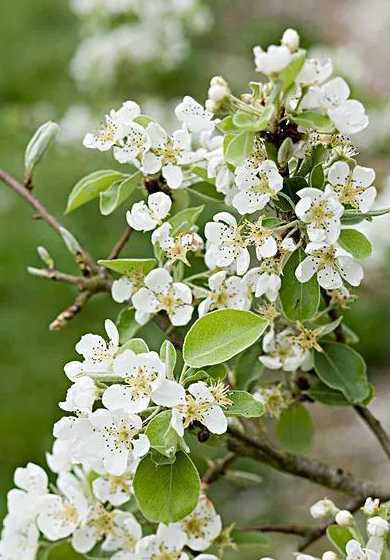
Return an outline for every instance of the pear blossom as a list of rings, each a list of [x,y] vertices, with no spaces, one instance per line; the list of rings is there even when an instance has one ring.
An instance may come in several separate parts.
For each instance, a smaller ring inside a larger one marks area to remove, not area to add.
[[[46,472],[39,466],[33,463],[28,463],[26,467],[23,468],[19,467],[15,470],[14,479],[15,484],[21,489],[31,495],[46,495],[48,491],[48,478]]]
[[[339,510],[336,506],[332,500],[326,498],[318,501],[313,504],[310,508],[310,512],[311,516],[315,519],[328,519],[333,517],[337,514]]]
[[[148,196],[147,204],[143,201],[137,202],[132,206],[131,210],[127,212],[126,216],[129,226],[135,230],[144,232],[154,230],[166,218],[171,208],[172,202],[171,198],[166,194],[159,191]]]
[[[95,149],[102,151],[106,151],[112,148],[115,144],[123,139],[136,124],[131,122],[141,113],[140,108],[134,101],[126,101],[118,111],[111,110],[110,114],[105,116],[105,122],[95,134],[87,133],[83,143],[85,147]]]
[[[342,510],[338,511],[335,517],[335,521],[339,526],[344,527],[350,527],[354,524],[354,520],[353,516],[350,511],[346,510]]]
[[[295,81],[303,87],[319,85],[326,81],[331,75],[333,70],[333,65],[331,60],[329,59],[320,60],[315,58],[309,58],[305,60],[304,64],[297,77]]]
[[[82,336],[75,348],[77,352],[83,356],[84,361],[73,361],[66,364],[64,369],[68,378],[73,381],[86,374],[102,374],[109,373],[112,367],[113,361],[119,349],[119,333],[117,328],[111,320],[105,320],[105,329],[109,339],[108,343],[101,336],[93,334],[87,334]]]
[[[186,543],[186,537],[183,531],[175,524],[165,525],[160,523],[155,535],[150,535],[142,538],[136,545],[136,556],[137,560],[189,560],[188,555],[183,550]]]
[[[48,478],[44,470],[40,467],[32,463],[30,463],[24,468],[17,468],[14,475],[14,480],[16,487],[10,490],[7,495],[8,512],[12,518],[17,518],[25,521],[27,525],[29,521],[34,520],[37,514],[37,510],[46,499],[48,492]]]
[[[137,291],[143,286],[144,280],[144,274],[141,270],[136,270],[126,275],[122,276],[118,279],[114,280],[112,285],[111,292],[112,297],[115,302],[119,303],[123,303],[130,300],[133,294]]]
[[[113,148],[113,156],[119,163],[124,164],[130,163],[138,167],[140,166],[139,162],[148,146],[148,138],[144,127],[134,122],[131,122],[126,131],[126,135],[123,139],[119,140]]]
[[[370,497],[368,497],[365,502],[363,507],[361,508],[364,514],[369,516],[374,515],[374,514],[379,512],[380,503],[380,499],[373,499]]]
[[[92,411],[93,404],[97,398],[97,391],[95,383],[90,377],[81,377],[68,389],[65,401],[59,403],[59,407],[64,410],[70,412],[87,413]]]
[[[124,512],[117,510],[113,516],[114,528],[111,532],[107,534],[101,549],[107,552],[115,551],[111,558],[113,560],[136,560],[135,550],[137,544],[142,537],[142,530],[141,526],[136,519],[131,513]]]
[[[103,473],[92,481],[92,486],[93,494],[102,504],[107,502],[116,507],[121,506],[129,500],[132,494],[132,481],[140,459],[134,459],[129,461],[127,469],[124,474],[118,476],[107,473]]]
[[[209,295],[199,304],[198,310],[199,316],[202,316],[210,311],[217,309],[229,308],[249,310],[251,305],[251,300],[247,285],[241,277],[235,276],[228,277],[226,271],[220,271],[210,276],[208,283],[210,290],[205,292]]]
[[[375,200],[377,192],[375,187],[371,185],[375,179],[375,171],[371,168],[364,167],[357,165],[351,170],[348,164],[343,161],[337,161],[328,169],[328,180],[332,189],[336,195],[341,204],[350,206],[358,209],[363,213],[369,212]]]
[[[195,157],[191,151],[191,134],[185,129],[181,129],[174,132],[170,137],[163,128],[156,123],[150,122],[146,129],[146,133],[148,138],[148,149],[144,154],[142,162],[143,170],[146,175],[151,174],[155,174],[161,170],[162,174],[170,188],[175,189],[181,187],[184,180],[182,166],[190,164]]]
[[[41,505],[37,519],[37,524],[39,528],[48,540],[53,541],[65,538],[71,535],[82,521],[86,519],[89,508],[88,500],[85,496],[81,483],[75,476],[69,473],[61,473],[57,480],[57,486],[61,494],[49,494]]]
[[[370,536],[375,537],[384,537],[388,532],[390,528],[389,524],[386,520],[379,516],[373,516],[368,519],[367,524],[367,531]]]
[[[148,352],[137,354],[130,350],[126,350],[119,355],[114,364],[113,373],[123,379],[123,383],[110,385],[103,393],[102,400],[105,407],[112,411],[122,411],[133,414],[141,412],[147,408],[151,400],[158,405],[170,407],[179,403],[184,394],[184,390],[182,386],[174,381],[166,379],[166,368],[156,352]]]
[[[293,332],[289,327],[276,334],[272,329],[265,334],[263,340],[263,350],[265,354],[259,357],[260,362],[269,369],[276,370],[281,369],[288,372],[295,371],[304,364],[308,357],[308,353],[304,351],[298,343],[292,341]]]
[[[190,132],[199,133],[203,131],[212,131],[215,126],[212,113],[203,108],[203,107],[190,96],[185,96],[182,101],[175,109],[176,116],[182,125],[186,127]]]
[[[215,215],[212,222],[208,222],[205,227],[205,235],[208,242],[205,258],[206,258],[206,263],[210,268],[219,267],[225,267],[234,264],[239,275],[244,274],[248,269],[250,262],[250,256],[244,239],[241,232],[242,228],[238,226],[234,216],[226,212],[220,212]]]
[[[238,193],[233,197],[232,202],[233,206],[237,209],[240,214],[249,214],[262,209],[269,203],[271,199],[277,198],[277,194],[283,187],[283,178],[280,174],[274,161],[270,160],[265,160],[258,165],[254,172],[249,168],[247,171],[240,168],[238,174],[236,171],[236,185],[238,189]]]
[[[90,415],[89,419],[95,431],[94,435],[86,441],[86,445],[92,448],[91,451],[97,458],[102,460],[105,469],[110,474],[119,476],[126,472],[129,460],[144,456],[148,451],[150,446],[149,441],[147,436],[141,433],[142,427],[142,419],[138,416],[134,414],[128,414],[121,411],[113,412],[103,409],[99,409]]]
[[[251,268],[244,276],[244,280],[248,287],[255,295],[255,297],[261,297],[265,295],[269,301],[274,302],[278,297],[282,282],[278,273],[275,269],[273,259],[265,259],[260,267]]]
[[[178,525],[186,536],[186,545],[195,551],[202,551],[208,549],[222,531],[222,524],[220,516],[216,512],[212,503],[205,495],[201,495],[195,509],[181,521]]]
[[[289,28],[284,31],[281,41],[282,46],[286,46],[290,51],[290,52],[294,52],[298,50],[300,41],[300,39],[299,35],[295,29]]]
[[[185,325],[190,321],[193,311],[191,290],[186,284],[178,282],[173,282],[173,278],[167,270],[162,268],[158,268],[151,271],[145,278],[144,282],[145,286],[136,292],[132,297],[132,301],[137,313],[141,313],[148,317],[162,310],[166,311],[172,324],[176,326]],[[139,321],[136,313],[136,320]]]
[[[158,244],[168,258],[169,265],[170,264],[180,261],[189,266],[191,266],[187,259],[187,252],[197,252],[203,249],[204,244],[202,238],[194,231],[183,232],[173,236],[171,232],[173,231],[172,225],[166,222],[153,232],[151,241],[153,245]]]
[[[376,551],[369,548],[363,548],[362,544],[357,541],[353,539],[348,541],[345,548],[346,554],[346,560],[380,560],[380,554]]]
[[[253,50],[255,61],[256,70],[268,76],[271,76],[280,72],[289,65],[293,57],[292,53],[288,47],[284,45],[278,46],[270,45],[265,52],[260,46],[255,46]]]
[[[329,188],[324,191],[314,188],[307,187],[296,192],[300,199],[295,208],[295,212],[298,218],[307,224],[307,231],[310,241],[334,243],[339,237],[341,226],[341,217],[344,211],[344,207],[339,202],[334,192]]]
[[[211,433],[218,434],[222,434],[226,432],[228,424],[222,408],[227,406],[231,403],[226,394],[226,388],[221,384],[217,384],[213,386],[209,386],[202,381],[191,384],[188,388],[188,393],[181,400],[180,404],[172,409],[172,418],[171,425],[181,438],[184,434],[184,429],[191,423],[195,421],[201,422]]]
[[[3,519],[3,529],[1,533],[0,544],[0,557],[5,560],[35,560],[38,551],[39,543],[39,531],[34,520],[26,520],[16,516],[9,514]]]
[[[58,439],[54,441],[51,453],[46,453],[46,460],[49,467],[51,471],[55,473],[66,472],[70,470],[72,465],[73,451],[73,442],[70,440],[60,440]]]
[[[306,283],[315,273],[320,286],[325,289],[337,289],[343,287],[343,279],[353,286],[359,286],[363,276],[363,267],[350,256],[345,254],[339,249],[333,245],[328,245],[324,243],[309,243],[304,250],[308,256],[299,264],[295,272],[295,275],[299,282]]]
[[[278,251],[278,246],[277,241],[274,236],[272,230],[266,228],[262,226],[262,221],[261,219],[254,223],[248,222],[247,227],[247,238],[250,244],[255,244],[256,258],[260,261],[264,258],[274,257]]]

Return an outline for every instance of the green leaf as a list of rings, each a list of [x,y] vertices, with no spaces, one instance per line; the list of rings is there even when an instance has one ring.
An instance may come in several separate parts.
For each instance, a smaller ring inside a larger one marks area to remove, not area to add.
[[[251,394],[245,391],[231,391],[228,393],[228,397],[231,401],[233,403],[224,410],[226,416],[240,416],[248,418],[253,418],[262,416],[264,413],[264,408],[262,404]]]
[[[27,175],[31,174],[34,168],[39,162],[57,135],[60,128],[56,122],[48,121],[39,127],[34,134],[28,144],[25,151],[25,170]]]
[[[309,413],[305,407],[300,403],[293,403],[291,406],[284,410],[282,412],[277,424],[277,434],[280,441],[283,446],[290,451],[298,453],[303,453],[309,450],[312,444],[314,432],[313,422]]]
[[[138,171],[137,172],[123,180],[118,181],[114,183],[106,190],[100,193],[100,213],[105,216],[110,214],[115,210],[133,194],[142,184],[142,173]]]
[[[127,177],[125,174],[112,170],[99,170],[101,171],[96,171],[82,178],[73,188],[69,196],[65,213],[67,214],[99,196],[99,194],[109,188],[112,184],[123,180]]]
[[[218,364],[206,369],[207,370],[207,375],[212,379],[217,380],[221,380],[225,379],[228,374],[229,370],[227,366],[224,364]]]
[[[135,321],[135,310],[132,308],[123,308],[117,318],[116,323],[119,333],[120,340],[120,344],[126,343],[129,339],[133,338],[136,333],[143,327]]]
[[[320,163],[316,165],[315,165],[312,170],[310,174],[310,186],[314,188],[322,189],[324,185],[325,179],[323,168],[322,164]]]
[[[156,465],[150,456],[145,457],[138,466],[133,483],[135,495],[142,514],[151,522],[161,522],[166,524],[181,520],[193,510],[197,504],[200,492],[200,480],[198,472],[190,458],[184,452],[178,452],[175,463],[168,465]]]
[[[298,249],[289,258],[283,270],[282,283],[280,293],[280,298],[284,315],[292,321],[305,321],[311,319],[316,313],[318,309],[320,301],[320,289],[315,275],[307,283],[302,283],[297,280],[295,275],[295,271],[298,265],[306,256],[302,249]]]
[[[266,320],[252,312],[233,309],[221,309],[207,314],[197,320],[188,332],[184,340],[183,355],[185,362],[190,366],[198,368],[205,366],[218,364],[226,361],[253,344],[263,333],[268,324]]]
[[[237,128],[242,129],[247,131],[251,131],[255,132],[265,130],[273,114],[275,109],[273,105],[268,105],[264,110],[261,116],[258,116],[254,114],[250,114],[242,111],[239,111],[233,115],[233,123]]]
[[[366,365],[362,357],[355,350],[344,344],[333,342],[327,342],[322,344],[323,352],[315,352],[314,357],[314,367],[317,374],[321,381],[330,387],[341,391],[349,402],[354,403],[359,403],[364,401],[369,394],[370,390],[366,373]]]
[[[293,58],[286,68],[285,68],[280,72],[278,77],[281,81],[283,90],[287,91],[294,82],[296,77],[300,71],[305,61],[306,51],[301,48],[293,57]]]
[[[351,540],[355,538],[354,534],[350,530],[349,528],[340,526],[335,524],[329,526],[326,531],[328,539],[329,539],[340,553],[344,556],[345,552],[346,544]]]
[[[217,128],[222,132],[226,133],[234,131],[238,130],[237,129],[233,122],[233,117],[230,115],[228,115],[217,124]]]
[[[310,397],[316,401],[329,406],[350,406],[353,404],[347,400],[342,393],[337,390],[331,388],[320,381],[310,388],[308,393]],[[372,400],[375,393],[375,389],[373,385],[369,383],[369,393],[365,400],[363,401],[362,405],[368,406]]]
[[[230,534],[231,538],[236,544],[241,546],[244,545],[269,545],[269,539],[264,534],[259,531],[242,531],[235,529],[233,529]]]
[[[239,166],[244,160],[247,157],[251,154],[253,147],[254,133],[249,131],[244,131],[236,135],[233,135],[226,144],[226,149],[224,153],[225,161],[235,166]],[[226,135],[229,137],[232,135]]]
[[[345,228],[347,229],[342,229],[339,237],[338,242],[341,246],[344,249],[356,258],[359,259],[364,259],[370,256],[372,252],[372,247],[371,243],[364,234],[357,230],[350,228]]]
[[[195,225],[204,208],[204,205],[200,205],[202,206],[186,208],[182,210],[173,216],[168,220],[172,227],[172,235],[176,235],[179,233],[188,231],[193,225]]]
[[[312,128],[316,130],[323,131],[331,131],[334,127],[329,117],[314,111],[304,111],[297,115],[293,116],[292,119],[295,123],[305,128]]]
[[[178,435],[171,425],[172,412],[168,410],[160,413],[154,418],[150,422],[147,427],[145,432],[149,439],[151,447],[163,455],[169,457],[171,457],[175,455],[180,439]]]
[[[247,390],[255,380],[259,379],[264,369],[264,367],[259,360],[259,349],[255,345],[240,354],[237,359],[234,368],[235,387],[240,390]]]
[[[77,553],[73,548],[70,542],[59,541],[61,542],[53,542],[49,544],[44,548],[40,548],[38,553],[37,560],[84,560],[86,555]]]
[[[128,340],[122,347],[121,345],[120,351],[122,352],[126,350],[130,350],[137,354],[148,352],[149,352],[149,349],[145,341],[141,338],[135,338]]]
[[[196,183],[187,189],[192,195],[199,198],[207,203],[211,202],[224,203],[224,197],[222,193],[217,192],[215,186],[209,182],[200,182]]]
[[[167,377],[173,379],[173,373],[175,368],[177,356],[175,348],[169,340],[165,340],[162,345],[160,351],[160,358],[165,364]]]
[[[129,275],[135,272],[140,272],[144,275],[148,274],[152,269],[156,267],[157,262],[154,258],[140,259],[121,258],[121,259],[106,260],[104,259],[98,261],[98,264],[116,272],[123,275]]]

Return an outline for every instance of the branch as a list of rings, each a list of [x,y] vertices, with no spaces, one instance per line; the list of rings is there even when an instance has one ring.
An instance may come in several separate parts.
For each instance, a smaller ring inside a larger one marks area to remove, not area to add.
[[[251,527],[245,528],[239,530],[246,531],[253,531],[277,533],[288,534],[300,536],[309,538],[309,536],[312,532],[313,528],[309,526],[302,525],[290,523],[282,524],[269,524],[262,524]]]
[[[369,409],[363,406],[359,405],[355,405],[354,408],[358,414],[367,425],[380,444],[388,459],[390,459],[390,439],[388,435],[382,426],[380,422],[373,414]]]
[[[388,495],[384,492],[383,488],[372,482],[355,478],[350,473],[346,472],[341,468],[329,466],[319,461],[280,450],[263,441],[258,438],[248,436],[236,428],[229,426],[230,439],[228,443],[228,447],[239,456],[244,456],[249,457],[266,464],[277,470],[303,478],[331,489],[362,498],[369,496],[373,496],[381,498]]]
[[[227,470],[235,459],[237,458],[235,453],[231,452],[222,459],[211,462],[208,469],[202,478],[202,484],[206,486],[213,483],[221,477],[224,476]]]
[[[120,238],[118,240],[113,247],[108,257],[107,258],[111,260],[114,259],[118,257],[125,246],[131,235],[133,231],[133,229],[129,227],[127,227],[124,231]]]

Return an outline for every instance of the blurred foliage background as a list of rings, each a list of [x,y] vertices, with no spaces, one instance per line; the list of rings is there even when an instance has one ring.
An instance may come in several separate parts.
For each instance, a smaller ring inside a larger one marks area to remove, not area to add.
[[[301,33],[303,45],[318,50],[327,45],[339,71],[353,85],[354,97],[363,98],[373,117],[368,141],[362,137],[363,165],[374,165],[378,171],[377,187],[382,188],[390,171],[387,97],[390,90],[390,77],[386,68],[386,35],[390,27],[390,13],[388,0],[375,0],[369,8],[359,0],[329,0],[325,2],[297,0],[287,3],[282,0],[214,0],[208,3],[215,21],[208,32],[193,38],[191,51],[181,64],[168,71],[127,69],[115,83],[81,92],[69,75],[69,63],[80,40],[80,21],[71,11],[66,0],[19,0],[15,2],[3,2],[0,9],[0,35],[3,47],[0,52],[0,167],[20,177],[22,173],[24,148],[36,126],[49,118],[60,121],[70,105],[82,103],[91,108],[91,114],[100,115],[129,98],[140,102],[150,99],[170,100],[189,93],[200,100],[205,98],[210,77],[218,73],[229,79],[234,90],[243,91],[248,80],[255,79],[251,51],[254,45],[278,42],[284,27],[293,26]],[[11,486],[14,468],[31,460],[43,465],[45,451],[51,447],[51,428],[59,413],[56,404],[63,396],[67,384],[61,366],[74,356],[74,344],[84,331],[100,332],[104,318],[115,316],[119,309],[108,297],[97,298],[61,333],[48,332],[49,322],[72,301],[73,293],[69,287],[30,277],[26,270],[27,265],[38,266],[37,245],[44,245],[55,258],[59,268],[71,270],[72,262],[58,239],[44,224],[32,219],[30,209],[4,186],[0,184],[0,299],[1,311],[0,334],[1,377],[0,396],[0,515],[4,514],[6,490]],[[369,266],[360,300],[348,314],[347,321],[360,337],[358,346],[368,362],[372,378],[381,387],[377,405],[379,413],[386,411],[389,365],[390,265],[386,256],[390,242],[389,228],[382,217],[374,233],[381,247]],[[37,172],[35,182],[37,194],[55,214],[62,215],[69,190],[80,177],[98,168],[114,168],[118,166],[110,156],[85,150],[78,139],[70,144],[60,144],[52,148]],[[95,203],[62,220],[98,259],[106,256],[124,226],[124,212],[121,208],[108,218],[100,217]],[[248,520],[276,517],[277,522],[288,519],[288,514],[279,514],[287,497],[270,483],[281,478],[264,469],[264,484],[257,489],[243,487],[238,490],[243,506],[241,519]],[[338,411],[336,420],[319,408],[313,407],[319,436],[313,454],[333,458],[335,443],[356,435],[355,419],[350,411]],[[372,450],[368,433],[367,440],[360,438],[354,450],[347,448],[340,462],[346,467],[356,467],[356,454],[363,454],[363,462],[358,462],[358,474],[368,470],[374,475],[383,475],[382,457]],[[220,507],[228,522],[233,520],[229,507],[236,489],[224,481],[219,491]],[[298,482],[293,495],[306,493],[299,505],[304,510],[312,500],[323,495],[321,489],[309,490],[308,483]],[[382,196],[389,206],[390,197],[385,190]],[[363,23],[366,32],[363,36],[358,29]]]

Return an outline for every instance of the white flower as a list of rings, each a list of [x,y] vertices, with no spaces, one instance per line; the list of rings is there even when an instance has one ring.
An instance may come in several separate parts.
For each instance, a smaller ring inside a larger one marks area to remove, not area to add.
[[[363,507],[361,508],[364,513],[364,514],[369,516],[373,515],[379,511],[380,501],[379,499],[373,499],[370,497],[368,497],[365,502]]]
[[[322,560],[338,560],[338,557],[336,553],[332,551],[325,551],[322,556],[321,559]]]
[[[281,280],[279,275],[269,267],[271,269],[267,271],[267,261],[272,259],[268,259],[264,261],[265,269],[261,267],[257,267],[249,270],[244,279],[250,290],[255,293],[255,297],[260,297],[265,295],[269,301],[273,302],[277,299],[281,286]]]
[[[255,245],[256,255],[258,260],[260,261],[264,258],[272,257],[276,255],[278,251],[278,247],[276,239],[274,238],[272,230],[266,228],[262,226],[261,218],[258,222],[254,223],[249,222],[247,225],[247,239],[249,243]]]
[[[55,440],[52,448],[52,452],[46,454],[46,460],[49,467],[51,471],[57,473],[69,471],[72,465],[73,447],[73,442],[70,440]]]
[[[272,328],[263,338],[263,349],[266,354],[259,357],[260,362],[264,364],[269,369],[277,370],[282,369],[285,371],[295,371],[302,366],[307,358],[307,353],[302,349],[300,345],[292,341],[292,332],[289,328],[275,334]]]
[[[212,113],[206,110],[190,96],[185,96],[183,100],[175,109],[175,113],[179,121],[192,132],[198,133],[204,131],[209,131],[214,129],[215,125],[214,121],[212,121]]]
[[[354,521],[354,520],[353,516],[350,511],[346,510],[341,510],[339,511],[338,511],[335,517],[335,520],[338,525],[344,527],[349,527],[353,525]]]
[[[160,524],[155,535],[150,535],[143,538],[137,543],[136,550],[136,556],[137,560],[188,560],[188,555],[182,551],[186,543],[186,535],[177,526],[172,524],[167,526],[162,524]]]
[[[242,236],[241,231],[234,216],[226,212],[220,212],[215,215],[212,222],[208,222],[205,227],[205,235],[209,243],[208,244],[206,254],[206,264],[212,268],[216,266],[221,267],[226,267],[235,264],[238,275],[244,274],[248,269],[250,262],[249,250],[246,247],[246,243]]]
[[[343,254],[339,249],[332,245],[329,246],[323,243],[309,243],[305,249],[305,251],[308,255],[298,266],[295,272],[296,277],[300,282],[305,283],[316,273],[319,285],[323,288],[328,290],[341,288],[343,285],[343,279],[353,286],[359,286],[363,276],[363,270],[360,264],[355,261],[351,256]]]
[[[159,191],[148,196],[148,200],[147,204],[143,201],[137,202],[132,206],[131,210],[127,212],[126,216],[129,226],[135,230],[144,232],[153,230],[165,219],[169,212],[172,204],[171,198],[166,194]]]
[[[222,529],[222,524],[220,516],[216,512],[212,503],[205,495],[201,495],[195,509],[181,521],[178,525],[186,536],[186,543],[193,551],[202,551],[207,549],[219,535]]]
[[[94,436],[95,431],[94,426],[90,423],[89,415],[80,417],[72,416],[63,417],[55,423],[53,429],[53,434],[58,442],[53,449],[53,454],[49,460],[54,463],[54,469],[57,473],[63,470],[68,470],[72,463],[87,463],[95,460],[96,456],[93,449],[89,444],[90,439]]]
[[[34,521],[21,518],[8,514],[3,521],[3,528],[0,541],[0,557],[4,560],[35,560],[38,551],[39,543],[39,531]]]
[[[59,402],[59,407],[65,411],[83,413],[91,412],[94,403],[97,398],[97,391],[95,383],[90,377],[83,377],[79,379],[68,389],[65,402]]]
[[[156,352],[151,352],[136,354],[130,350],[126,350],[116,358],[113,370],[115,374],[123,379],[123,384],[114,384],[107,388],[103,394],[102,401],[105,407],[112,411],[122,411],[133,414],[141,412],[147,408],[151,400],[158,405],[169,407],[178,404],[185,393],[183,387],[179,384],[166,378],[166,368]]]
[[[69,473],[61,473],[57,480],[57,486],[62,495],[54,494],[48,495],[42,504],[38,515],[37,522],[39,528],[48,540],[53,541],[65,538],[71,535],[79,524],[86,518],[89,506],[81,485],[79,480],[73,475]]]
[[[362,131],[368,126],[369,120],[366,114],[365,109],[362,103],[356,100],[348,100],[342,105],[333,109],[328,110],[328,114],[335,126],[340,132],[351,135]]]
[[[102,547],[103,551],[117,551],[111,556],[111,560],[136,560],[135,550],[137,544],[142,537],[142,529],[140,525],[133,515],[130,513],[119,511],[115,511],[115,515],[113,516],[114,526],[113,530],[107,535]]]
[[[14,481],[18,487],[31,495],[43,495],[47,494],[48,478],[46,472],[39,466],[33,463],[28,463],[24,469],[20,467],[15,470]]]
[[[233,206],[237,209],[240,214],[252,213],[262,209],[268,204],[271,199],[277,198],[277,194],[283,187],[283,178],[280,174],[274,161],[270,160],[265,160],[259,164],[254,170],[251,166],[244,165],[236,169],[236,184],[239,192],[233,197],[232,202]]]
[[[313,58],[307,58],[305,62],[296,79],[297,83],[304,87],[318,85],[322,83],[330,77],[332,73],[333,69],[332,61],[329,59],[321,60]]]
[[[137,312],[151,315],[157,313],[162,310],[166,311],[172,324],[176,326],[185,325],[190,321],[193,312],[192,299],[192,294],[190,288],[183,283],[173,281],[172,277],[166,269],[158,268],[151,271],[145,278],[145,286],[135,293],[132,298],[132,302]]]
[[[132,480],[139,462],[139,459],[130,460],[130,467],[123,475],[117,476],[106,473],[103,474],[94,480],[92,484],[92,489],[95,496],[100,502],[104,503],[108,502],[112,505],[117,507],[127,502],[130,498],[132,494]]]
[[[348,164],[342,161],[337,161],[329,168],[328,175],[328,180],[340,203],[357,208],[363,213],[369,212],[374,202],[377,193],[376,189],[372,184],[375,179],[375,171],[371,168],[364,167],[357,165],[351,170]]]
[[[347,560],[380,560],[380,554],[374,550],[367,548],[363,548],[361,544],[357,541],[352,539],[347,543],[345,548],[346,552],[346,556]]]
[[[325,241],[329,243],[334,243],[339,237],[341,226],[341,219],[344,209],[333,192],[329,188],[324,191],[314,188],[307,187],[300,190],[296,193],[301,199],[297,204],[295,208],[295,212],[299,219],[307,224],[307,232],[310,240],[317,243]]]
[[[299,35],[295,29],[289,28],[284,31],[281,42],[282,46],[288,47],[287,48],[291,51],[289,52],[294,52],[298,50],[300,41],[300,39]]]
[[[230,91],[227,83],[222,77],[218,76],[214,76],[210,81],[210,85],[208,91],[208,98],[209,100],[217,103],[223,101],[229,94],[230,96]]]
[[[118,303],[123,303],[130,300],[130,299],[135,292],[142,287],[143,283],[144,277],[143,273],[139,271],[131,273],[127,276],[123,276],[118,279],[114,280],[112,284],[111,293],[113,300]]]
[[[310,512],[311,516],[315,519],[324,519],[334,517],[337,513],[339,511],[334,502],[326,498],[320,500],[313,504],[310,508]]]
[[[251,300],[247,286],[243,279],[237,276],[227,277],[227,271],[221,271],[212,275],[209,279],[208,283],[210,290],[206,298],[199,304],[198,311],[200,317],[207,313],[215,309],[229,308],[249,310],[251,305]]]
[[[224,386],[219,384],[210,387],[205,383],[200,381],[192,384],[188,387],[188,393],[178,406],[173,408],[172,413],[172,426],[179,435],[183,436],[185,428],[192,422],[197,421],[202,423],[211,433],[218,434],[222,434],[226,432],[227,428],[227,421],[222,408],[230,403],[226,396],[226,390]]]
[[[388,522],[380,516],[375,516],[369,518],[367,522],[367,531],[370,536],[375,537],[384,537],[388,532],[390,527]]]
[[[190,231],[178,233],[175,237],[171,235],[172,227],[167,221],[153,232],[151,240],[153,245],[158,244],[168,258],[169,265],[177,261],[181,261],[188,266],[191,266],[187,259],[187,252],[197,252],[203,249],[204,244],[202,239],[195,231]]]
[[[272,45],[268,47],[267,51],[265,51],[259,46],[255,46],[253,50],[255,61],[256,70],[270,76],[278,73],[288,66],[292,59],[292,54],[289,48],[283,45],[279,46]]]
[[[72,382],[85,374],[106,373],[110,372],[114,358],[119,348],[119,333],[114,323],[110,320],[105,320],[105,329],[109,339],[108,344],[100,335],[90,334],[83,335],[75,347],[76,351],[84,357],[84,362],[73,361],[66,364],[64,369],[67,376]]]
[[[125,137],[130,130],[136,123],[132,123],[133,119],[137,117],[140,113],[140,109],[138,105],[131,101],[126,101],[118,111],[111,110],[110,114],[105,116],[105,122],[95,134],[87,133],[83,142],[85,147],[105,151],[109,150],[112,146]]]
[[[168,136],[166,132],[161,126],[153,122],[148,125],[146,131],[148,138],[148,148],[143,157],[143,170],[145,174],[154,174],[162,170],[162,174],[170,188],[175,189],[179,188],[182,184],[184,179],[182,165],[187,165],[192,162],[194,158],[194,154],[191,150],[191,135],[187,130],[181,129],[174,132],[172,136]]]
[[[39,509],[42,503],[46,498],[48,494],[48,478],[44,470],[36,464],[29,463],[26,468],[20,468],[16,469],[14,477],[15,484],[19,488],[14,488],[9,491],[7,495],[8,512],[13,519],[20,519],[25,521],[27,525],[29,521],[34,520]]]
[[[147,136],[144,127],[134,122],[132,122],[127,128],[125,138],[119,140],[113,148],[113,156],[120,164],[132,163],[138,167],[139,167],[139,158],[141,158],[146,148],[147,150]]]

